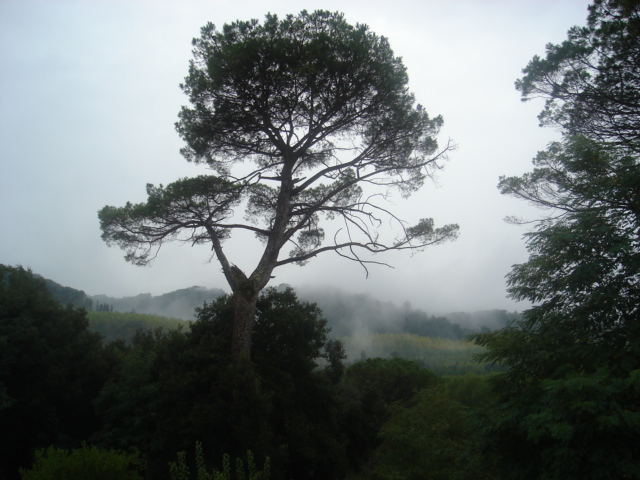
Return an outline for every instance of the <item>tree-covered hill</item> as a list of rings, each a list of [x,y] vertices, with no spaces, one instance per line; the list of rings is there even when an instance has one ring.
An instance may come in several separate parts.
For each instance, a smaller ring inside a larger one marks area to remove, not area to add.
[[[350,337],[372,333],[404,333],[430,337],[459,340],[472,333],[501,328],[520,318],[518,313],[499,309],[473,312],[458,312],[442,315],[431,315],[419,309],[415,309],[406,301],[401,307],[393,303],[380,301],[367,294],[355,294],[331,287],[307,286],[295,289],[301,299],[318,304],[332,329],[332,335],[339,337]]]
[[[93,302],[89,296],[84,291],[75,289],[70,287],[64,286],[50,279],[47,279],[39,275],[34,274],[35,277],[43,279],[49,292],[54,299],[64,306],[71,306],[75,308],[84,308],[91,311]]]
[[[91,298],[96,302],[112,307],[111,311],[141,313],[190,320],[194,318],[195,308],[202,307],[205,302],[210,302],[225,294],[223,290],[216,288],[208,288],[200,286],[193,286],[188,288],[176,290],[165,294],[154,296],[149,293],[145,293],[134,296],[117,298],[104,295],[96,295]]]

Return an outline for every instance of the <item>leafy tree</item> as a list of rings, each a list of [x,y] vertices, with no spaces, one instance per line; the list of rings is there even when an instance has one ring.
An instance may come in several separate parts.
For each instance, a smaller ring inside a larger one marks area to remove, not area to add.
[[[500,453],[503,478],[531,479],[548,478],[579,479],[640,478],[640,388],[640,347],[636,340],[640,334],[638,319],[640,263],[640,174],[638,124],[640,21],[640,4],[634,0],[597,0],[589,8],[588,26],[571,28],[568,40],[559,46],[547,46],[547,59],[534,58],[517,84],[525,99],[540,95],[548,100],[540,117],[543,123],[559,125],[565,135],[563,141],[554,143],[536,157],[533,171],[520,177],[500,178],[501,191],[549,210],[549,216],[537,222],[528,236],[529,261],[514,267],[508,278],[510,297],[533,302],[533,307],[523,313],[521,320],[504,329],[476,336],[476,342],[489,348],[480,358],[509,366],[507,373],[496,377],[495,390],[499,397],[483,421],[488,450]]]
[[[338,478],[345,467],[344,448],[338,422],[339,405],[336,392],[331,384],[337,372],[343,369],[344,354],[340,341],[327,339],[329,328],[318,307],[314,304],[299,301],[293,290],[278,291],[269,287],[260,296],[257,303],[257,318],[255,327],[253,354],[255,361],[255,375],[259,382],[259,394],[268,400],[265,417],[271,431],[271,445],[281,445],[278,451],[267,451],[273,460],[274,468],[285,466],[290,478]],[[198,321],[193,324],[192,331],[194,335],[212,338],[208,332],[219,332],[221,327],[231,331],[233,315],[233,300],[226,296],[198,311]],[[217,333],[216,337],[227,344],[218,343],[214,351],[229,353],[229,335]],[[249,446],[239,437],[237,455]],[[238,417],[246,416],[246,412],[238,411]],[[323,371],[318,368],[323,363],[327,364]],[[246,409],[255,410],[252,405],[247,404]]]
[[[148,457],[150,477],[163,478],[167,476],[166,459],[193,446],[199,440],[216,455],[242,456],[249,448],[260,458],[270,457],[274,478],[339,478],[346,468],[343,437],[340,432],[338,395],[330,379],[342,359],[338,341],[327,341],[326,321],[315,305],[299,301],[292,290],[265,289],[258,300],[254,347],[255,362],[247,361],[231,362],[230,348],[233,317],[233,299],[229,296],[220,297],[198,311],[198,317],[187,330],[142,331],[134,338],[131,352],[124,355],[121,366],[103,389],[96,405],[105,422],[105,428],[98,441],[121,448],[138,447]],[[334,357],[325,370],[320,368],[321,361]]]
[[[447,318],[443,317],[427,316],[427,314],[419,310],[412,310],[405,313],[403,317],[403,331],[407,333],[436,338],[443,338],[460,340],[471,332],[467,329],[463,329],[459,324],[450,322]]]
[[[2,431],[0,438],[0,449],[2,456],[0,463],[0,478],[17,478],[19,466],[31,465],[34,450],[54,444],[63,447],[74,446],[100,427],[95,414],[92,403],[108,374],[110,363],[102,348],[100,335],[87,330],[88,323],[85,311],[62,307],[49,293],[44,280],[21,268],[0,265],[0,423]]]
[[[81,290],[77,290],[70,287],[65,287],[49,279],[44,279],[48,290],[57,301],[64,306],[70,305],[75,308],[84,308],[88,310],[92,310],[92,300],[88,298],[85,292]]]
[[[463,375],[452,375],[443,377],[443,392],[450,398],[471,409],[482,409],[492,401],[494,397],[491,388],[492,375],[471,373],[467,373]]]
[[[156,447],[159,442],[156,431],[154,418],[158,411],[158,383],[153,381],[154,372],[153,368],[157,355],[150,349],[137,348],[129,350],[125,347],[120,353],[119,363],[112,373],[95,400],[95,407],[103,422],[102,430],[93,438],[102,444],[124,449],[128,449],[134,447],[140,450],[145,456]]]
[[[502,191],[552,209],[555,216],[540,221],[534,231],[528,234],[529,261],[515,266],[508,277],[510,296],[533,301],[535,306],[523,313],[521,321],[505,329],[476,336],[476,342],[489,348],[480,358],[508,366],[509,370],[497,380],[498,399],[487,432],[489,442],[503,454],[505,478],[552,478],[579,479],[640,478],[640,413],[637,408],[639,403],[640,345],[635,341],[640,335],[638,319],[640,262],[638,235],[640,224],[640,168],[637,157],[583,138],[573,138],[551,146],[536,158],[534,171],[521,177],[501,179]]]
[[[163,243],[172,240],[211,244],[234,295],[233,357],[249,356],[258,294],[268,283],[275,268],[292,263],[299,264],[330,250],[365,267],[369,263],[381,263],[363,255],[394,250],[416,250],[456,237],[458,225],[435,228],[432,219],[423,219],[411,227],[385,207],[385,191],[395,187],[404,197],[417,190],[445,158],[450,145],[439,151],[435,137],[442,124],[442,117],[431,118],[407,89],[408,76],[400,58],[395,57],[386,39],[371,32],[366,25],[348,25],[342,14],[323,11],[305,12],[283,18],[268,14],[263,23],[253,20],[224,25],[220,32],[211,23],[202,28],[201,37],[193,40],[194,57],[182,88],[192,104],[181,111],[177,129],[187,146],[181,151],[187,160],[209,165],[218,175],[182,179],[164,187],[147,186],[148,202],[101,209],[99,216],[105,242],[124,248],[127,260],[139,265],[150,263]],[[227,257],[222,243],[238,230],[253,232],[265,245],[254,271],[245,273]],[[377,230],[380,225],[396,224],[397,233],[389,239]],[[320,218],[335,221],[326,225],[337,226],[328,242]],[[247,221],[236,220],[233,211],[243,204]],[[291,251],[280,256],[287,244]]]
[[[524,77],[516,82],[516,88],[522,92],[523,101],[540,97],[546,99],[545,107],[539,117],[543,125],[557,125],[564,132],[571,135],[583,135],[595,140],[622,145],[637,152],[640,147],[640,2],[636,0],[595,0],[590,8],[586,27],[575,26],[569,30],[567,39],[560,45],[548,44],[546,58],[534,57],[523,71]]]
[[[403,479],[410,480],[466,480],[495,479],[491,471],[479,467],[477,463],[464,462],[461,458],[473,439],[472,431],[467,408],[443,394],[438,388],[425,388],[403,405],[395,404],[390,406],[390,417],[380,429],[379,436],[381,442],[374,455],[372,468],[358,478],[377,480]]]

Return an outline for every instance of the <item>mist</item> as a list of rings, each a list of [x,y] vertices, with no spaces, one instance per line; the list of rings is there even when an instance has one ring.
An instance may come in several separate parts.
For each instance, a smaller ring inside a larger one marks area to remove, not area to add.
[[[179,108],[188,101],[178,87],[187,73],[192,40],[208,20],[220,25],[240,19],[261,18],[269,11],[280,15],[299,12],[301,4],[289,1],[228,3],[188,1],[132,2],[51,2],[30,0],[0,2],[0,58],[4,67],[0,77],[0,214],[4,220],[0,240],[0,263],[28,267],[46,277],[91,294],[116,298],[147,293],[156,296],[198,284],[208,289],[229,289],[208,246],[166,245],[152,266],[141,268],[125,263],[122,252],[102,242],[96,212],[104,206],[143,201],[146,183],[167,184],[179,178],[207,173],[206,168],[187,163],[179,154],[182,143],[173,128]],[[439,139],[442,146],[451,138],[458,146],[443,169],[412,198],[390,197],[390,207],[409,223],[423,217],[433,217],[437,225],[456,222],[462,227],[459,240],[412,255],[400,251],[374,258],[391,266],[373,265],[368,271],[331,253],[322,255],[303,267],[287,266],[276,270],[272,284],[331,286],[376,299],[382,309],[409,301],[414,308],[433,314],[499,309],[511,311],[527,308],[506,297],[504,278],[514,264],[524,262],[528,256],[522,236],[525,230],[502,222],[507,214],[535,218],[541,213],[514,200],[500,196],[496,188],[499,175],[518,175],[528,170],[534,155],[558,134],[538,127],[539,103],[522,104],[512,84],[533,55],[543,53],[546,42],[562,42],[570,26],[584,23],[588,1],[573,0],[561,2],[411,2],[308,2],[304,7],[344,11],[347,21],[367,23],[374,32],[387,37],[396,55],[403,58],[416,99],[433,116],[443,114],[445,123]],[[227,244],[230,259],[245,271],[253,268],[261,246],[251,234],[234,236]]]

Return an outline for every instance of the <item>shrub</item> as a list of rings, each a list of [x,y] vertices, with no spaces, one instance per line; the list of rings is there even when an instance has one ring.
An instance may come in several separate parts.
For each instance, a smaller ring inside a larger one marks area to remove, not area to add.
[[[139,473],[142,468],[138,453],[127,453],[112,449],[108,450],[100,449],[94,446],[88,446],[83,443],[81,448],[70,451],[52,447],[36,452],[35,462],[31,470],[20,469],[20,475],[23,480],[141,480],[144,478]]]

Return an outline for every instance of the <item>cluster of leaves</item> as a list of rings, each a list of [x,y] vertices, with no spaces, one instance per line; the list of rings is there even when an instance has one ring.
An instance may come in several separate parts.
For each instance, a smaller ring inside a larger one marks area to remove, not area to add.
[[[343,389],[346,427],[352,440],[347,449],[351,463],[350,479],[375,480],[402,478],[409,480],[428,478],[437,479],[494,479],[493,470],[480,465],[478,455],[465,455],[478,441],[473,432],[471,409],[483,407],[491,399],[486,376],[466,375],[443,380],[431,372],[408,360],[375,358],[360,362],[347,369],[342,385]]]
[[[558,45],[548,43],[546,58],[534,57],[523,71],[524,77],[516,82],[516,87],[522,94],[523,100],[545,98],[545,107],[539,116],[542,125],[559,126],[565,134],[584,136],[593,140],[636,150],[640,149],[640,50],[638,40],[640,29],[637,0],[595,0],[590,6],[586,26],[575,26],[569,30],[567,40]]]
[[[124,350],[120,369],[105,385],[95,404],[106,423],[100,438],[121,448],[139,447],[148,459],[152,475],[166,475],[166,460],[179,451],[186,451],[197,439],[217,455],[241,456],[248,448],[259,458],[270,457],[274,474],[297,476],[315,471],[317,475],[335,476],[335,470],[345,467],[332,459],[339,458],[340,440],[336,419],[338,404],[335,389],[331,380],[340,369],[341,358],[339,344],[328,341],[326,322],[314,305],[299,302],[292,291],[279,292],[269,289],[258,301],[258,318],[254,335],[253,362],[231,363],[230,351],[233,305],[231,297],[221,297],[198,311],[198,318],[185,333],[181,330],[140,332],[134,339],[132,348]],[[328,364],[320,369],[319,361]]]

